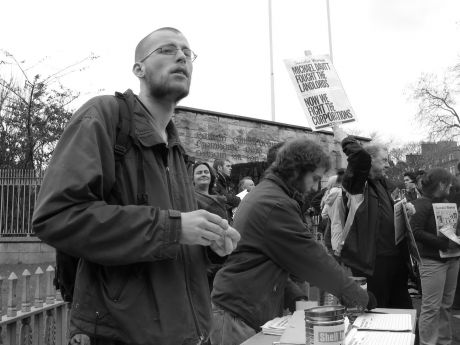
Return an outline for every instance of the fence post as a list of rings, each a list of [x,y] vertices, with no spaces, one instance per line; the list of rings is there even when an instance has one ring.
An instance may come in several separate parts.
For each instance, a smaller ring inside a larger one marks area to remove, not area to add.
[[[42,280],[43,274],[44,273],[42,269],[39,267],[38,267],[35,272],[35,290],[34,307],[39,308],[43,307],[43,300],[41,297],[41,291],[40,284]]]
[[[3,314],[2,309],[2,304],[3,306],[2,301],[3,303],[2,298],[2,289],[4,277],[0,275],[0,321],[1,319]],[[0,328],[0,341],[1,339],[1,326]]]
[[[55,300],[55,294],[53,293],[53,289],[54,269],[51,265],[49,265],[46,270],[45,274],[46,284],[46,300],[45,304],[54,304]]]
[[[22,293],[22,298],[21,311],[23,312],[27,312],[31,311],[31,307],[30,290],[30,281],[31,275],[30,273],[26,268],[22,274],[23,278]]]
[[[15,317],[17,314],[17,297],[16,293],[17,283],[18,278],[14,272],[12,272],[8,278],[8,285],[9,291],[8,291],[7,312],[7,316],[10,317]]]

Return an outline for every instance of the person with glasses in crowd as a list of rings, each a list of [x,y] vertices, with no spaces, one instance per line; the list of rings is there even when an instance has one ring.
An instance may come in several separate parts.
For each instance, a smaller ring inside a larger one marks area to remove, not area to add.
[[[198,344],[206,340],[210,331],[211,309],[206,271],[207,263],[205,251],[207,247],[223,257],[235,249],[240,236],[224,218],[204,210],[198,210],[182,147],[172,117],[177,103],[189,93],[195,55],[184,35],[176,29],[166,27],[154,31],[141,40],[136,48],[133,72],[140,82],[140,92],[137,96],[130,90],[119,96],[128,106],[125,110],[119,100],[112,96],[101,96],[91,99],[75,113],[60,139],[46,173],[39,195],[33,221],[34,232],[45,242],[65,253],[80,258],[77,274],[70,320],[71,344],[119,345],[124,344],[151,345]],[[120,134],[119,121],[125,114],[130,120],[129,145],[121,161],[116,161],[115,145]]]

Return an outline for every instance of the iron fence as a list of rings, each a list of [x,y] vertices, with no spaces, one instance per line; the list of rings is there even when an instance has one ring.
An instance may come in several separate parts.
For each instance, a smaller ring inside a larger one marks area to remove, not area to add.
[[[20,169],[0,169],[0,236],[4,237],[23,236],[29,236],[33,235],[31,223],[35,204],[42,181],[43,177],[43,171]]]

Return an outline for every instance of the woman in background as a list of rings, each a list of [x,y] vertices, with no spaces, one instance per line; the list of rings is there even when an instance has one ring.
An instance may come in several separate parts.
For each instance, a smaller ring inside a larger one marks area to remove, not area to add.
[[[205,162],[198,162],[193,165],[193,182],[195,189],[195,195],[199,209],[203,209],[207,211],[218,215],[224,219],[227,219],[227,212],[225,207],[225,203],[222,197],[214,194],[213,190],[215,182],[215,174],[209,164]],[[227,257],[221,257],[216,254],[208,246],[207,254],[212,264],[207,268],[208,279],[210,291],[212,290],[213,281],[217,271],[221,268]]]
[[[438,233],[433,205],[435,203],[448,203],[447,198],[453,177],[447,170],[440,168],[434,168],[427,172],[421,179],[423,196],[412,201],[416,211],[411,218],[410,223],[422,260],[422,264],[419,268],[420,272],[422,291],[422,304],[419,322],[420,345],[451,344],[452,340],[451,317],[451,308],[453,303],[459,267],[460,246],[442,234]],[[448,250],[453,253],[457,252],[457,256],[442,258],[439,252]]]

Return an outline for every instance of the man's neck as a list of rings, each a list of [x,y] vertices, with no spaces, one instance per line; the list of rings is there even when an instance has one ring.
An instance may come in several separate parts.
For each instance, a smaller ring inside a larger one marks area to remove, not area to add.
[[[159,100],[146,93],[142,91],[139,94],[139,98],[142,103],[147,109],[151,116],[151,121],[154,128],[161,136],[167,143],[167,137],[166,128],[169,122],[171,121],[176,105],[175,103],[168,100]]]

